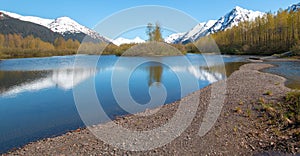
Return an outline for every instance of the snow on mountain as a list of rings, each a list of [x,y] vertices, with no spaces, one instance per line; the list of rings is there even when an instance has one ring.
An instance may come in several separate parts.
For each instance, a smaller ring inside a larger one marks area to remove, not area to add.
[[[181,38],[181,42],[189,41],[190,40],[194,41],[200,38],[201,37],[206,36],[208,34],[208,30],[218,21],[216,20],[210,20],[207,22],[200,23],[193,28],[189,31]]]
[[[95,39],[97,39],[101,37],[98,33],[86,27],[81,25],[75,21],[68,17],[61,17],[54,20],[50,23],[49,23],[47,27],[52,30],[52,31],[57,32],[64,35],[66,33],[73,33],[71,34],[78,33],[83,33],[90,36],[91,37]]]
[[[7,15],[13,18],[19,19],[20,20],[29,22],[41,25],[47,27],[47,25],[53,21],[52,19],[46,19],[38,17],[32,16],[23,16],[18,14],[5,11],[1,11],[1,9],[0,12],[2,12],[2,13]]]
[[[112,41],[113,43],[114,44],[118,46],[122,45],[120,44],[124,44],[139,43],[143,43],[146,41],[144,40],[139,37],[137,37],[133,39],[128,39],[120,37],[121,38],[118,38]]]
[[[290,11],[288,12],[293,11],[298,11],[299,8],[300,10],[300,3],[296,4],[294,4],[288,7],[287,11]]]
[[[221,31],[232,28],[233,26],[237,26],[240,22],[247,21],[254,21],[257,17],[261,17],[265,15],[265,13],[257,11],[248,10],[237,6],[233,10],[222,17],[210,28],[209,33],[214,33],[220,31]]]
[[[182,38],[182,36],[186,33],[174,33],[176,34],[172,34],[165,38],[164,41],[167,43],[176,43],[178,39]]]
[[[265,13],[257,11],[248,10],[237,6],[231,11],[217,20],[211,20],[207,22],[200,23],[174,42],[172,43],[187,43],[195,41],[202,37],[221,31],[232,28],[233,26],[237,26],[240,22],[247,21],[252,21],[256,19],[254,18],[261,17],[266,14]]]
[[[62,17],[54,19],[46,19],[38,17],[30,16],[23,16],[18,14],[5,11],[0,11],[1,12],[13,18],[19,19],[20,20],[29,22],[44,26],[55,32],[59,33],[63,35],[69,34],[73,34],[82,33],[87,35],[93,38],[94,39],[103,39],[103,37],[101,36],[96,32],[82,25],[81,25],[72,19],[68,17]],[[104,38],[107,40],[109,39]]]

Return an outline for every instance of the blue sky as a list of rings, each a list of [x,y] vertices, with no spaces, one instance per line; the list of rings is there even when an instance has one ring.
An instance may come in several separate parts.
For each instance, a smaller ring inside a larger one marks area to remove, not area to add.
[[[180,0],[132,0],[89,0],[85,1],[81,0],[53,0],[49,1],[41,0],[0,0],[0,9],[3,10],[13,12],[24,15],[28,15],[39,16],[45,18],[56,18],[62,16],[67,16],[88,27],[92,28],[99,22],[112,14],[124,9],[137,6],[146,5],[159,5],[174,8],[182,11],[192,16],[200,22],[206,21],[212,19],[217,19],[228,12],[236,6],[239,6],[248,9],[266,12],[270,11],[274,12],[281,8],[287,8],[288,6],[299,2],[299,0],[225,0],[211,0],[207,1],[199,0],[184,1]],[[128,37],[134,37],[129,35]]]

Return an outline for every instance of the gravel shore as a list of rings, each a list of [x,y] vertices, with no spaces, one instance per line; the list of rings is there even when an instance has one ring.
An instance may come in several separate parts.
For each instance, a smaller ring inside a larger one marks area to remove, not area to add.
[[[5,155],[251,155],[263,152],[262,143],[268,144],[269,142],[264,140],[260,135],[268,135],[268,132],[262,132],[255,126],[257,121],[250,118],[245,115],[245,110],[252,110],[253,103],[257,102],[259,98],[263,98],[267,100],[276,100],[281,98],[290,90],[284,86],[285,79],[279,76],[257,71],[265,68],[272,67],[272,65],[266,64],[251,63],[241,66],[239,70],[235,72],[226,80],[217,82],[205,88],[193,93],[181,100],[188,101],[199,96],[199,105],[192,122],[188,127],[181,135],[171,142],[161,147],[147,151],[128,151],[116,148],[98,139],[87,129],[80,129],[57,137],[44,139],[27,145],[14,151],[4,154]],[[130,115],[117,118],[114,122],[126,128],[138,131],[150,130],[165,124],[171,119],[176,112],[180,103],[179,101],[162,106],[158,112],[152,115],[146,116],[142,116]],[[210,131],[202,137],[198,135],[199,128],[210,101],[212,88],[219,85],[226,82],[226,91],[224,104],[219,117]],[[263,94],[267,91],[272,91],[272,96]],[[241,109],[241,113],[236,110],[237,107]],[[152,113],[150,109],[147,113]]]

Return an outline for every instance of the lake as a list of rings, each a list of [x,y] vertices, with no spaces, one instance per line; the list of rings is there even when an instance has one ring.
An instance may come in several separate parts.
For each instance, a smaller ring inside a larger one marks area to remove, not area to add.
[[[164,104],[170,103],[180,99],[188,94],[207,86],[212,83],[224,79],[241,66],[246,57],[238,56],[203,55],[197,54],[187,54],[186,57],[189,63],[184,65],[180,63],[184,56],[157,57],[122,57],[123,63],[116,65],[120,57],[112,56],[101,56],[99,60],[98,56],[89,55],[67,56],[40,58],[15,59],[0,61],[0,120],[1,124],[0,131],[0,154],[12,148],[21,146],[33,141],[48,137],[59,135],[84,126],[77,111],[73,95],[73,90],[80,88],[84,92],[85,86],[92,81],[95,82],[95,88],[97,96],[108,116],[113,119],[117,116],[129,114],[121,108],[116,101],[112,89],[112,74],[116,73],[121,76],[130,72],[129,84],[129,90],[132,97],[137,103],[145,104],[151,100],[149,93],[150,88],[154,90],[154,94],[159,94],[162,89],[166,90],[167,94]],[[177,73],[193,77],[198,81],[198,85],[183,93],[181,91]],[[222,69],[222,61],[218,63],[218,58],[222,59],[226,66],[226,73]],[[208,68],[205,59],[209,62],[214,62],[212,68]],[[133,69],[131,65],[139,62],[145,62]],[[104,122],[102,119],[96,119],[97,123]],[[74,66],[75,59],[78,63]],[[137,112],[144,110],[133,110]],[[92,62],[96,62],[95,66]]]

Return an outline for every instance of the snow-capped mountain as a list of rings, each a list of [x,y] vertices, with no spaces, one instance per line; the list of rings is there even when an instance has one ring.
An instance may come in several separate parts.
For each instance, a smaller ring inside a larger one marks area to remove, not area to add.
[[[193,28],[185,34],[180,38],[176,39],[174,43],[187,43],[195,41],[204,36],[228,29],[232,28],[233,26],[237,26],[240,22],[247,21],[252,21],[256,19],[254,18],[261,17],[266,14],[265,13],[257,11],[248,10],[237,6],[231,11],[224,16],[221,17],[217,20],[211,20],[207,22],[201,23],[200,23]]]
[[[178,39],[179,39],[186,33],[174,33],[176,34],[172,34],[165,38],[164,41],[167,43],[176,43]]]
[[[112,41],[112,43],[118,46],[122,45],[120,44],[124,44],[139,43],[143,43],[146,41],[144,40],[139,37],[133,38],[135,39],[128,39],[121,37],[119,38],[118,38]]]
[[[234,27],[232,26],[237,26],[240,22],[247,21],[254,21],[257,17],[261,17],[265,15],[265,13],[257,11],[248,10],[237,6],[233,10],[222,17],[210,28],[209,33],[214,33],[216,32],[225,30]]]
[[[288,7],[287,11],[290,11],[288,12],[293,11],[298,11],[299,8],[300,10],[300,3],[296,4],[294,4]]]
[[[194,41],[200,38],[201,37],[206,36],[208,34],[208,30],[218,21],[216,20],[210,20],[207,22],[200,23],[193,28],[189,31],[181,38],[181,42],[185,42],[190,40],[193,41]]]
[[[102,41],[108,41],[108,39],[102,36],[101,36],[96,32],[78,23],[72,19],[68,17],[61,17],[54,19],[48,19],[32,16],[23,16],[18,14],[5,11],[0,11],[0,12],[9,16],[13,18],[18,19],[22,21],[30,22],[36,24],[41,25],[47,28],[64,36],[68,35],[73,34],[73,36],[77,34],[83,34],[87,35],[93,39],[96,39]],[[81,35],[79,36],[83,36],[85,35]]]
[[[63,35],[68,34],[84,33],[85,34],[93,38],[94,39],[103,39],[103,37],[101,36],[96,32],[86,27],[81,25],[75,21],[68,17],[61,17],[54,20],[46,26],[50,29],[55,32],[57,32]]]

